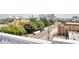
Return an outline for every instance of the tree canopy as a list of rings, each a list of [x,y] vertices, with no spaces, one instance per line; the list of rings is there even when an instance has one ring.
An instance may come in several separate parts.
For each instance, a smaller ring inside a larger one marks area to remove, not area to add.
[[[45,27],[52,25],[51,24],[49,20],[45,18],[41,18],[40,20],[44,23]]]
[[[2,21],[4,22],[11,22],[15,20],[11,18],[7,18]]]
[[[24,25],[25,30],[29,33],[33,33],[32,32],[37,30],[37,27],[35,23],[31,21],[29,23]]]
[[[1,32],[10,33],[11,34],[22,35],[26,33],[25,29],[23,27],[19,27],[9,26],[4,26],[1,30]]]

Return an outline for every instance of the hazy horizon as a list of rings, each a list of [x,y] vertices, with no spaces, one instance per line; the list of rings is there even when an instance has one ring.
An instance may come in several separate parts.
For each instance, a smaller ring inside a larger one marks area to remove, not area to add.
[[[33,17],[38,17],[39,14],[0,14],[0,19],[1,19],[14,16],[21,16],[25,18],[27,18],[33,15],[35,16]],[[72,18],[74,16],[79,16],[79,14],[53,14],[58,18]]]
[[[61,18],[72,18],[74,16],[79,16],[79,14],[55,14],[56,17]]]

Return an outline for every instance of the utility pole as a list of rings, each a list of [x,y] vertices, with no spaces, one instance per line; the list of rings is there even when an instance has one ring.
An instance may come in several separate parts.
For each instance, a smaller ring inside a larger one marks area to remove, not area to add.
[[[50,34],[50,26],[48,26],[47,38],[47,40],[51,41],[51,45],[52,43],[53,36],[51,39]]]
[[[49,25],[48,28],[47,39],[50,40],[50,36]]]

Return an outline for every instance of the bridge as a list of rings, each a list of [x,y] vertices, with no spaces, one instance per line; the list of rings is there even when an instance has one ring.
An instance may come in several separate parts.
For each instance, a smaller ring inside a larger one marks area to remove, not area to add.
[[[20,36],[9,34],[5,33],[1,33],[0,31],[0,43],[3,44],[50,44],[52,42],[49,41],[37,39],[33,38]]]
[[[56,37],[55,39],[55,37],[51,40],[53,41],[50,41],[38,39],[27,37],[19,36],[5,33],[1,33],[0,31],[0,44],[79,44],[79,41],[71,40],[64,39],[58,38]]]

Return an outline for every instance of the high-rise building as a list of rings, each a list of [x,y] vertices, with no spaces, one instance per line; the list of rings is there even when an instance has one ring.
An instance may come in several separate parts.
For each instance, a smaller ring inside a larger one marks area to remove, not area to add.
[[[54,14],[47,14],[47,18],[51,19],[55,19],[53,18],[55,17]]]
[[[79,16],[73,16],[72,18],[74,22],[79,20]]]
[[[38,16],[41,18],[53,19],[55,18],[54,14],[42,14]]]

